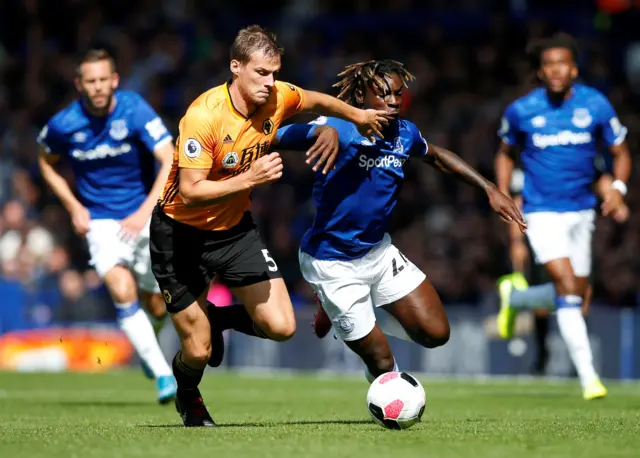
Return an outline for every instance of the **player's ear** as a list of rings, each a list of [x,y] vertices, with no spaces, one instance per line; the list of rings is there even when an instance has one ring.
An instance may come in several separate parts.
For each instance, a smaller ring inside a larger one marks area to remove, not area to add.
[[[232,73],[233,74],[237,76],[238,76],[240,69],[241,65],[239,61],[234,59],[230,61],[230,69]]]
[[[574,66],[571,71],[571,76],[572,80],[573,80],[577,79],[579,72],[579,71],[577,67],[578,66]]]
[[[119,75],[117,72],[113,72],[112,75],[111,86],[114,90],[118,88],[119,84]]]
[[[542,70],[542,68],[539,68],[536,73],[537,79],[540,81],[544,81],[544,74]]]
[[[74,79],[74,84],[78,92],[82,92],[83,90],[81,81],[81,77],[77,76]]]

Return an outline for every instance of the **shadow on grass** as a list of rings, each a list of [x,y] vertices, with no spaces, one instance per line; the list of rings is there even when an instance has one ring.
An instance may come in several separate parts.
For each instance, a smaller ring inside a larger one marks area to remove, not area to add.
[[[365,425],[369,424],[373,425],[374,423],[369,420],[303,420],[299,421],[289,421],[257,422],[235,423],[220,423],[215,426],[218,428],[243,428],[247,427],[252,428],[272,428],[284,426],[295,425],[356,425],[360,424]],[[175,424],[160,424],[156,425],[152,424],[139,425],[140,428],[158,428],[162,429],[167,428],[185,428],[182,424],[177,423]]]
[[[152,407],[159,404],[149,401],[130,401],[108,400],[52,400],[50,401],[43,401],[48,405],[56,405],[64,407],[101,407],[112,408],[135,407]]]

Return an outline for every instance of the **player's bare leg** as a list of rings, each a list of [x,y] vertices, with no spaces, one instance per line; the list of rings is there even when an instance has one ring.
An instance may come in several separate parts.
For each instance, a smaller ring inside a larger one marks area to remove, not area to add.
[[[171,374],[171,370],[158,344],[154,330],[146,314],[140,307],[137,291],[137,285],[134,277],[129,269],[120,265],[112,267],[106,274],[104,280],[115,305],[117,320],[120,328],[128,338],[141,359],[156,380],[158,391],[158,401],[163,404],[169,402],[175,396],[176,388],[175,383]]]
[[[549,355],[549,350],[546,342],[549,331],[549,324],[550,314],[548,309],[539,309],[534,311],[534,316],[535,338],[537,350],[537,354],[532,366],[532,371],[533,375],[541,375],[545,374]]]
[[[397,322],[395,326],[401,325],[404,330],[399,332],[381,327],[383,333],[395,336],[404,340],[411,340],[426,348],[434,348],[446,344],[450,335],[450,327],[446,313],[437,293],[428,280],[424,280],[416,289],[403,298],[390,304],[379,307],[394,317]],[[332,329],[332,323],[319,302],[313,325],[314,331],[318,338],[322,338]]]
[[[291,338],[296,330],[296,322],[292,303],[285,282],[281,277],[246,286],[231,289],[234,294],[244,305],[251,319],[257,328],[258,333],[262,333],[268,338],[275,341],[285,341]]]
[[[576,277],[569,258],[562,258],[549,261],[545,266],[556,288],[557,293],[556,298],[557,319],[560,332],[569,350],[570,355],[579,376],[585,399],[592,399],[606,396],[606,389],[602,385],[593,365],[593,358],[585,322],[582,312],[583,299],[588,286],[588,277]]]
[[[450,327],[446,312],[436,291],[428,280],[424,280],[419,286],[406,296],[390,304],[382,306],[384,310],[391,314],[402,326],[413,341],[426,348],[436,348],[447,343],[450,336]]]
[[[166,308],[164,300],[161,294],[147,291],[141,291],[140,296],[141,302],[144,306],[150,317],[152,324],[157,335],[164,325],[168,314]]]
[[[581,310],[584,317],[588,316],[593,295],[593,289],[590,283],[589,285],[588,283],[585,293]]]
[[[366,375],[367,379],[371,382],[384,373],[398,370],[396,363],[386,337],[377,322],[370,333],[363,338],[344,342],[348,347],[361,358],[367,368]]]
[[[173,370],[178,386],[176,401],[176,407],[182,418],[185,426],[216,426],[205,406],[198,387],[211,354],[211,339],[206,297],[207,290],[205,290],[196,301],[184,309],[172,315],[172,320],[180,340],[181,349],[173,359]]]
[[[332,327],[331,321],[317,296],[317,293],[314,293],[317,306],[317,310],[314,316],[314,321],[312,325],[314,332],[318,338],[324,338],[328,334]]]

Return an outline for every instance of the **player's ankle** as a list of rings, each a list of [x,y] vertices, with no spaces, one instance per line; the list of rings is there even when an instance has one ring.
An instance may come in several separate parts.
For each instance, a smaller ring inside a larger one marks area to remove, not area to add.
[[[183,359],[182,351],[179,351],[175,356],[172,362],[172,368],[178,386],[178,390],[196,390],[203,376],[207,361],[204,362],[204,366],[201,368],[191,366],[190,364]]]

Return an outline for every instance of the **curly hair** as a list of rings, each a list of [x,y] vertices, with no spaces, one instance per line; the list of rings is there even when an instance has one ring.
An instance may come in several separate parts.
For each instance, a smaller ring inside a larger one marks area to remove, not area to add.
[[[353,64],[347,67],[337,76],[343,78],[332,86],[340,89],[339,90],[338,98],[354,106],[361,108],[363,107],[367,88],[371,88],[378,93],[386,93],[390,91],[389,84],[387,78],[394,73],[398,74],[402,79],[406,88],[409,81],[415,80],[414,76],[404,68],[403,64],[394,60],[374,60]]]
[[[542,54],[546,51],[553,48],[563,48],[568,50],[572,55],[574,62],[577,62],[579,52],[579,48],[577,42],[573,36],[563,32],[559,32],[549,37],[535,40],[530,43],[527,48],[527,54],[535,67],[539,67],[542,62]]]

